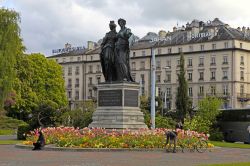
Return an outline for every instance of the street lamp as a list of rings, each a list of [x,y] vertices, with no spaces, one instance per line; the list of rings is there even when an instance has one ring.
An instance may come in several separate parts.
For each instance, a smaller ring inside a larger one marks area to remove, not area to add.
[[[155,129],[155,73],[156,69],[155,64],[155,48],[152,47],[151,50],[151,57],[152,55],[151,64],[151,129]]]

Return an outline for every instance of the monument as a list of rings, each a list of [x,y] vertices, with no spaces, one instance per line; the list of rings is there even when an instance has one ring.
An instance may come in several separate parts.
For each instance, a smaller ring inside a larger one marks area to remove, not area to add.
[[[140,85],[134,81],[131,75],[130,69],[129,58],[130,49],[129,48],[129,39],[132,35],[131,30],[125,26],[127,21],[123,19],[119,19],[118,23],[120,27],[120,30],[117,34],[116,29],[116,25],[114,21],[110,21],[109,28],[110,26],[110,31],[106,34],[102,41],[101,48],[100,59],[105,82],[97,85],[97,110],[93,114],[93,121],[88,127],[97,127],[113,129],[123,129],[128,128],[130,129],[147,128],[144,122],[144,115],[140,110],[139,105],[140,101],[139,96]]]

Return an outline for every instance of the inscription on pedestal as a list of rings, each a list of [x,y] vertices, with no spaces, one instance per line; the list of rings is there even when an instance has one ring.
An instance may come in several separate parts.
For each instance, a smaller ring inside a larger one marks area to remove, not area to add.
[[[98,105],[101,106],[122,106],[122,90],[100,90],[99,92],[98,101]]]
[[[138,107],[138,91],[136,90],[125,90],[124,105],[124,106],[133,107]]]

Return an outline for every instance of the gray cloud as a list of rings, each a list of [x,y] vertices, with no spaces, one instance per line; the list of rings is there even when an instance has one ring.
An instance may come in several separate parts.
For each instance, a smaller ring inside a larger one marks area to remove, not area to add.
[[[51,50],[57,48],[63,47],[66,42],[68,42],[75,46],[80,46],[85,45],[88,40],[96,41],[104,36],[105,33],[109,30],[108,23],[111,20],[116,20],[121,17],[126,19],[128,25],[136,35],[142,37],[149,31],[157,32],[161,29],[170,30],[178,23],[180,26],[195,19],[206,21],[219,17],[223,21],[234,27],[241,26],[250,26],[250,12],[248,9],[249,4],[248,0],[212,0],[208,1],[202,0],[128,0],[64,0],[35,0],[19,0],[14,2],[14,0],[5,1],[4,6],[13,8],[21,13],[22,23],[21,22],[22,36],[25,44],[27,48],[27,52],[41,52],[51,56]]]

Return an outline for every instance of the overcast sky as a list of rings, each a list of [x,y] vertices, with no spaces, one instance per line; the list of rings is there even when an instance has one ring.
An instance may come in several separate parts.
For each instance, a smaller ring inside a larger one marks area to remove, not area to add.
[[[244,26],[250,27],[250,0],[161,0],[0,0],[1,7],[14,9],[21,14],[21,34],[28,53],[35,52],[40,52],[49,57],[52,53],[52,49],[63,48],[65,43],[70,43],[74,46],[86,46],[87,41],[97,41],[104,36],[109,29],[108,25],[110,20],[118,21],[116,19],[123,18],[127,20],[127,27],[131,28],[132,32],[137,36],[142,37],[148,32],[157,32],[162,29],[168,31],[172,31],[173,26],[177,25],[181,26],[195,19],[201,20],[205,22],[213,19],[217,17],[224,22],[235,28]]]

